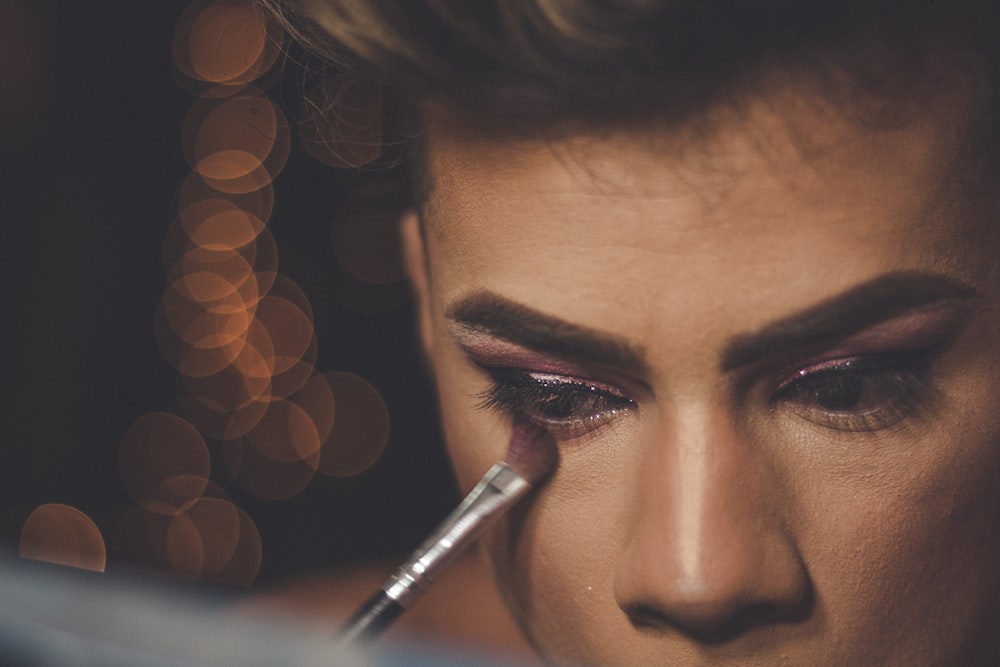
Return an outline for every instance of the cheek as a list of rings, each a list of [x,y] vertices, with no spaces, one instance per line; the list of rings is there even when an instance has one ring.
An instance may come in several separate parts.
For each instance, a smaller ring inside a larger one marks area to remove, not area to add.
[[[598,493],[586,499],[568,490],[558,476],[535,499],[512,513],[508,520],[484,539],[485,550],[505,600],[533,644],[545,655],[597,660],[598,652],[615,645],[613,633],[628,634],[629,627],[620,626],[625,619],[612,596],[615,564],[620,559],[615,547],[625,542],[616,531],[616,510]]]
[[[913,655],[947,655],[985,640],[973,635],[984,619],[994,616],[1000,607],[1000,579],[996,565],[1000,555],[1000,425],[990,411],[988,420],[976,409],[937,425],[918,437],[912,460],[901,465],[895,479],[810,512],[812,524],[800,526],[800,545],[816,590],[818,613],[830,627],[830,634],[873,656],[905,645]]]
[[[635,469],[625,451],[630,431],[623,429],[591,440],[563,444],[559,468],[545,486],[514,511],[500,527],[485,538],[484,546],[502,593],[525,632],[542,654],[575,661],[569,664],[620,664],[624,641],[633,631],[625,615],[619,608],[614,596],[614,581],[627,539]]]

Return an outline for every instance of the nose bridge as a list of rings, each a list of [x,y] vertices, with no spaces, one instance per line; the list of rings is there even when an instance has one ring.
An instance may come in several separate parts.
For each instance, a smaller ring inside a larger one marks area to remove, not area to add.
[[[803,602],[807,587],[796,549],[775,509],[781,504],[780,489],[767,462],[723,406],[692,402],[679,408],[655,441],[648,444],[637,476],[639,504],[635,509],[625,556],[616,580],[618,602],[634,623],[646,626],[670,626],[692,633],[725,632],[792,613]]]
[[[722,410],[713,410],[703,404],[692,404],[679,411],[673,437],[665,438],[658,450],[663,459],[647,467],[644,474],[652,478],[643,484],[643,491],[653,495],[648,506],[660,508],[662,518],[658,522],[655,513],[644,517],[652,529],[668,539],[676,562],[676,576],[690,586],[705,586],[725,575],[722,566],[741,550],[744,558],[751,555],[747,538],[754,532],[759,519],[756,507],[761,500],[762,485],[749,443],[740,438]],[[665,485],[655,479],[664,473],[669,482]]]
[[[725,532],[720,524],[733,522],[734,518],[725,509],[725,497],[733,491],[728,473],[732,467],[726,459],[732,448],[710,447],[709,442],[718,440],[709,421],[709,411],[698,404],[681,411],[676,426],[675,447],[661,447],[658,453],[664,455],[664,462],[656,461],[644,471],[652,477],[666,473],[668,481],[666,485],[657,484],[655,479],[642,484],[643,494],[650,494],[647,507],[663,508],[663,517],[659,522],[654,514],[640,518],[643,523],[653,524],[646,528],[660,533],[668,542],[662,546],[666,552],[673,550],[676,563],[676,578],[690,585],[707,577],[705,556],[718,545],[714,542]]]

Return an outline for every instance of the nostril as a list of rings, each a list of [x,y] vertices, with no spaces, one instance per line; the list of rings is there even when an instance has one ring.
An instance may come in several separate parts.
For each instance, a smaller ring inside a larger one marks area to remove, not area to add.
[[[697,610],[690,610],[682,615],[666,613],[652,606],[643,604],[632,605],[624,610],[635,629],[656,632],[679,632],[705,645],[721,644],[732,640],[755,627],[763,626],[775,620],[779,613],[774,606],[764,603],[757,603],[740,609],[734,614],[701,613]]]
[[[641,604],[629,605],[623,609],[632,625],[638,629],[661,630],[671,627],[675,625],[667,615],[650,606]]]
[[[796,604],[790,605],[785,601],[758,601],[729,605],[724,608],[718,604],[704,603],[690,603],[665,610],[656,604],[634,603],[621,606],[632,626],[641,631],[661,633],[666,632],[679,632],[704,645],[716,645],[730,641],[756,628],[776,623],[793,624],[804,620],[810,615],[813,603],[812,589],[810,585],[803,596],[799,597]]]

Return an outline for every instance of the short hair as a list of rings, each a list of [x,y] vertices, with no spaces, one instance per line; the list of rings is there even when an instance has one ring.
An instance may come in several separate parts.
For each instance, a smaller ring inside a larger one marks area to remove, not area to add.
[[[995,168],[998,162],[993,139],[1000,124],[995,97],[1000,88],[1000,2],[992,0],[259,0],[307,49],[341,70],[377,81],[399,107],[413,109],[432,102],[470,123],[517,134],[518,129],[572,127],[580,124],[611,127],[653,117],[675,123],[701,118],[711,105],[740,99],[738,93],[778,66],[793,66],[813,77],[822,92],[848,109],[859,98],[882,100],[889,112],[902,110],[913,85],[930,80],[943,87],[958,68],[976,85],[977,114],[969,134],[969,148]],[[398,113],[389,141],[409,146],[411,162],[421,162],[416,115]],[[951,59],[952,69],[942,72],[934,57],[945,52]]]
[[[821,67],[836,65],[863,80],[871,76],[872,56],[888,57],[900,71],[920,71],[928,45],[950,43],[970,51],[991,68],[997,64],[1000,10],[993,0],[633,0],[259,0],[279,15],[312,50],[345,68],[371,76],[414,100],[439,100],[457,108],[518,119],[588,115],[596,117],[656,109],[663,112],[696,108],[714,93],[769,64],[791,60]]]

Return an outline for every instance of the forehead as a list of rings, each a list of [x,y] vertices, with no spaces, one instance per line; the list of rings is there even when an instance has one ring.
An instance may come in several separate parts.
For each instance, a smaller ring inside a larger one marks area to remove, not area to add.
[[[542,130],[531,136],[501,138],[466,130],[445,115],[427,114],[427,161],[433,184],[424,210],[433,283],[444,303],[477,288],[489,289],[570,321],[613,322],[607,328],[624,332],[651,325],[651,308],[665,316],[692,316],[693,297],[748,327],[892,270],[929,269],[955,274],[955,263],[971,263],[959,272],[977,283],[987,258],[975,249],[973,229],[984,223],[970,185],[976,172],[965,150],[973,104],[957,90],[870,108],[834,104],[816,88],[778,80],[731,105],[715,107],[700,122],[678,127],[651,123],[551,138]],[[735,304],[719,295],[751,295]],[[712,317],[712,308],[700,307],[697,317]]]
[[[425,217],[438,238],[457,241],[465,228],[500,222],[525,209],[533,209],[534,228],[569,217],[577,234],[586,233],[590,216],[578,213],[619,206],[626,200],[643,221],[664,217],[650,214],[671,210],[671,225],[661,223],[661,234],[689,223],[737,224],[748,232],[752,200],[814,199],[816,204],[830,204],[846,195],[856,204],[890,195],[923,207],[944,186],[970,182],[973,163],[966,149],[975,108],[968,88],[938,79],[913,87],[900,99],[854,96],[850,105],[831,99],[826,89],[803,77],[775,76],[725,105],[719,104],[684,125],[648,122],[554,136],[548,127],[500,137],[468,127],[451,115],[431,109],[426,112],[426,159],[430,184]],[[621,230],[631,211],[621,210],[606,223]],[[780,213],[771,205],[766,214]]]

